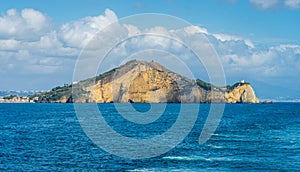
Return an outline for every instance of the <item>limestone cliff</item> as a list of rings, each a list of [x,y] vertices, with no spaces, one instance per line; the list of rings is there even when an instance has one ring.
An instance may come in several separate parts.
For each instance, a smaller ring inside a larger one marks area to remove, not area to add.
[[[66,85],[63,87],[57,87],[48,92],[32,96],[38,102],[87,102],[104,103],[117,102],[124,103],[128,102],[143,103],[159,103],[163,102],[184,103],[206,103],[210,102],[221,103],[258,103],[259,101],[256,97],[253,88],[247,83],[238,83],[232,86],[222,87],[218,87],[200,80],[193,80],[175,73],[167,69],[161,65],[155,62],[149,62],[133,60],[119,67],[98,76],[84,80],[72,85]]]
[[[166,102],[182,102],[181,95],[184,96],[185,94],[180,92],[181,89],[178,87],[185,88],[181,90],[184,91],[188,89],[192,89],[191,85],[192,81],[184,77],[178,77],[177,74],[173,73],[157,63],[153,62],[151,63],[136,61],[131,61],[126,64],[115,70],[109,82],[104,82],[101,80],[96,81],[96,84],[86,88],[90,93],[90,101],[99,103],[112,102],[122,102],[120,103],[130,102],[147,103],[151,102],[155,103]],[[200,96],[200,94],[193,94],[195,98]],[[184,84],[184,80],[188,80],[186,84]],[[185,100],[189,98],[182,97]]]
[[[225,98],[227,103],[259,103],[259,99],[257,98],[253,89],[250,84],[246,83],[244,84],[240,84],[231,91],[226,93],[225,94]]]

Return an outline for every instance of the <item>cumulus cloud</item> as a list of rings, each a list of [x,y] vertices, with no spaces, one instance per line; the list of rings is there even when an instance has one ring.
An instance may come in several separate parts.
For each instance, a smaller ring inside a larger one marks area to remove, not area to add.
[[[242,39],[238,37],[233,35],[221,34],[213,34],[213,36],[219,40],[224,42],[225,41],[233,41],[231,40],[235,41],[240,40]]]
[[[219,55],[225,69],[226,74],[230,77],[241,78],[256,79],[259,72],[259,77],[266,78],[271,78],[287,76],[292,77],[296,77],[295,74],[300,72],[299,67],[299,45],[281,45],[264,48],[266,47],[255,46],[251,40],[234,35],[219,33],[211,33],[207,31],[207,29],[196,26],[190,26],[175,30],[171,30],[161,27],[157,27],[141,30],[133,26],[123,26],[128,29],[128,33],[145,34],[154,34],[152,35],[142,36],[135,38],[123,43],[115,48],[113,52],[115,56],[119,55],[126,56],[144,49],[149,49],[153,48],[157,50],[164,50],[173,53],[181,58],[186,64],[191,64],[195,61],[185,49],[185,47],[174,40],[167,39],[168,37],[175,38],[181,38],[193,45],[206,47],[205,42],[202,42],[200,35],[204,35],[214,47]],[[167,37],[161,37],[160,35],[163,35]]]
[[[49,17],[42,13],[33,9],[24,9],[20,12],[18,12],[14,9],[10,9],[5,14],[0,17],[0,21],[1,25],[0,30],[0,39],[13,39],[11,38],[18,40],[36,40],[42,35],[50,31],[53,27],[52,23]]]
[[[64,24],[62,26],[59,31],[59,35],[60,35],[64,43],[68,46],[79,48],[83,48],[94,36],[95,34],[110,24],[115,22],[117,21],[117,17],[114,12],[108,9],[106,9],[103,15],[92,17],[86,17],[77,21],[72,22]]]
[[[0,69],[1,78],[6,75],[13,75],[22,79],[24,75],[29,76],[35,75],[39,76],[44,75],[50,75],[54,78],[66,79],[60,77],[67,75],[71,77],[75,62],[82,48],[97,32],[105,27],[109,24],[116,21],[117,18],[114,12],[108,9],[101,15],[92,17],[88,17],[72,22],[66,23],[60,26],[54,23],[48,16],[41,12],[33,9],[25,9],[18,11],[14,9],[10,9],[0,16]]]
[[[251,40],[235,35],[220,33],[211,33],[205,28],[198,26],[189,26],[174,30],[161,27],[145,28],[141,29],[136,26],[116,23],[114,29],[107,32],[112,34],[110,38],[121,33],[130,38],[126,41],[116,46],[111,52],[110,57],[115,58],[115,61],[118,66],[116,58],[128,56],[145,49],[156,49],[161,51],[153,52],[143,52],[132,57],[137,57],[140,55],[156,56],[153,59],[165,58],[161,60],[178,72],[185,73],[173,65],[174,59],[171,54],[180,57],[182,61],[192,66],[193,70],[203,72],[199,65],[195,65],[195,59],[192,54],[180,41],[186,41],[191,45],[205,48],[209,46],[205,40],[209,40],[219,55],[224,67],[227,78],[247,78],[267,80],[271,78],[281,77],[287,80],[294,78],[296,81],[300,71],[300,46],[285,44],[268,47],[263,47],[254,44]],[[110,24],[118,21],[118,18],[114,12],[108,9],[101,15],[87,17],[58,26],[52,23],[51,19],[46,15],[38,11],[31,9],[24,9],[19,12],[13,9],[0,16],[0,80],[3,84],[5,76],[14,76],[20,79],[24,79],[33,75],[43,78],[54,78],[63,82],[72,77],[75,62],[82,48],[92,40],[96,34]],[[279,1],[259,1],[251,0],[251,2],[266,9],[273,8]],[[285,6],[289,8],[298,8],[300,2],[293,0],[285,0]],[[40,79],[39,83],[47,83],[47,79]],[[107,64],[108,68],[117,66],[113,64]],[[94,44],[95,48],[99,47],[99,44]],[[93,43],[97,43],[96,39]]]
[[[208,34],[208,32],[206,28],[204,28],[197,26],[187,26],[189,27],[185,27],[184,30],[186,32],[190,34],[194,34],[199,33]]]
[[[227,72],[231,76],[238,75],[242,76],[246,76],[253,79],[263,79],[263,78],[267,80],[273,78],[279,77],[283,77],[282,82],[286,82],[283,80],[290,80],[291,78],[295,78],[299,75],[300,71],[299,64],[300,66],[300,60],[299,45],[280,45],[278,46],[274,46],[269,48],[265,50],[257,49],[253,51],[247,56],[239,56],[238,53],[232,54],[223,55],[222,59]]]
[[[222,42],[231,41],[241,41],[250,48],[254,48],[255,47],[251,40],[247,39],[244,39],[240,37],[233,35],[224,34],[220,33],[222,34],[212,34],[215,38]]]
[[[13,39],[9,39],[7,40],[0,40],[0,50],[16,50],[19,46],[20,48],[21,42]]]

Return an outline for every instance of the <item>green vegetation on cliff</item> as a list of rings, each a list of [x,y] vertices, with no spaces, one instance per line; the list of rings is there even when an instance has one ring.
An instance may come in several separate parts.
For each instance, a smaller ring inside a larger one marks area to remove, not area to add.
[[[70,97],[72,94],[72,85],[65,84],[64,86],[58,86],[54,88],[47,92],[42,92],[38,94],[36,94],[29,96],[30,99],[35,101],[36,102],[48,102],[46,103],[55,102],[59,102],[65,97]]]
[[[19,96],[15,95],[7,95],[9,96],[4,96],[3,99],[9,100]]]

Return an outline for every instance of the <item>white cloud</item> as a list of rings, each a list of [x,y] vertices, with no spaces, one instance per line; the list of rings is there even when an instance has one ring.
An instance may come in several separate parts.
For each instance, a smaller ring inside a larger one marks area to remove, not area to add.
[[[284,4],[285,4],[286,7],[290,8],[299,9],[300,7],[300,0],[285,0]]]
[[[49,21],[47,17],[45,15],[38,11],[31,9],[24,9],[23,11],[22,9],[21,15],[23,18],[28,28],[33,30],[34,32],[38,32],[44,29],[47,29],[48,27],[48,26],[47,22]]]
[[[17,11],[14,9],[9,9],[8,11],[7,9],[7,14],[8,16],[12,16],[17,15]]]
[[[117,17],[114,12],[108,9],[106,9],[104,13],[104,15],[101,15],[93,17],[86,17],[82,19],[72,22],[64,24],[60,29],[59,34],[62,39],[67,46],[69,46],[77,48],[82,48],[94,37],[96,33],[103,29],[110,24],[117,21]]]
[[[113,50],[113,54],[116,56],[120,55],[125,57],[144,49],[149,49],[153,48],[157,50],[164,50],[167,52],[171,52],[182,59],[186,64],[193,64],[193,60],[183,46],[174,40],[181,38],[193,45],[206,47],[205,42],[202,42],[200,35],[205,35],[215,48],[221,59],[228,77],[247,78],[255,79],[259,76],[261,78],[273,78],[286,76],[289,77],[295,77],[295,74],[300,72],[298,65],[300,66],[299,60],[299,56],[300,49],[298,45],[281,45],[267,48],[254,45],[252,41],[238,36],[226,34],[216,34],[210,33],[205,29],[201,29],[207,31],[195,31],[198,26],[182,28],[177,30],[171,30],[161,27],[156,27],[144,30],[141,30],[133,26],[123,26],[129,31],[129,35],[148,33],[154,34],[151,36],[142,37],[144,36],[134,38],[120,45]],[[166,37],[176,38],[172,41]],[[166,64],[168,65],[172,64],[172,60],[170,60],[170,64]]]
[[[231,40],[235,41],[240,40],[240,38],[236,36],[224,34],[213,34],[213,36],[219,40],[224,42],[225,41],[233,41]]]
[[[25,9],[19,12],[12,8],[0,17],[0,65],[1,83],[3,76],[18,75],[22,76],[27,75],[40,75],[47,79],[49,74],[55,78],[67,79],[62,77],[62,74],[72,76],[75,61],[82,48],[94,37],[96,33],[110,24],[117,21],[118,19],[114,12],[108,9],[102,15],[91,17],[87,17],[71,22],[56,27],[46,15],[38,11],[31,9]],[[190,26],[174,30],[170,30],[163,27],[156,27],[145,29],[141,29],[133,25],[121,25],[117,23],[116,27],[108,33],[121,33],[130,37],[142,34],[152,34],[152,36],[142,36],[134,37],[114,48],[111,52],[111,56],[120,57],[125,57],[141,50],[150,48],[161,50],[161,52],[152,52],[153,55],[162,54],[164,49],[167,52],[171,52],[180,57],[185,63],[193,65],[194,60],[189,53],[181,43],[176,41],[180,37],[184,43],[186,41],[191,45],[200,46],[204,48],[208,46],[206,40],[208,39],[215,48],[223,63],[227,77],[248,78],[262,78],[266,80],[270,78],[280,77],[293,78],[297,78],[300,73],[300,45],[281,45],[265,48],[258,45],[254,45],[251,40],[243,38],[239,36],[221,33],[211,33],[205,28],[197,26]],[[165,53],[166,60],[171,67],[173,62],[170,54]],[[276,1],[263,4],[259,4],[266,9],[271,7]],[[285,1],[291,7],[297,8],[296,1],[291,2]],[[200,71],[199,66],[194,66],[196,71]],[[144,52],[144,54],[151,55],[151,52]],[[97,49],[98,44],[94,44]]]
[[[116,21],[117,19],[116,15],[111,10],[107,9],[103,15],[92,17],[87,17],[73,22],[67,23],[61,26],[56,26],[47,15],[33,9],[25,9],[18,11],[14,9],[10,9],[4,14],[0,16],[0,60],[1,74],[12,75],[41,75],[50,74],[59,77],[63,71],[64,72],[71,76],[75,61],[82,47],[100,30],[107,26],[109,24]]]
[[[47,16],[40,12],[32,9],[23,9],[20,13],[18,12],[14,9],[10,9],[5,14],[0,17],[0,39],[13,39],[11,38],[18,40],[35,40],[37,39],[42,35],[48,32],[53,28],[51,20]]]
[[[7,40],[0,40],[0,51],[3,50],[15,50],[19,48],[21,44],[21,42],[13,39],[9,39]]]
[[[250,48],[255,48],[255,47],[251,40],[247,39],[244,39],[240,37],[233,35],[224,34],[220,33],[222,34],[212,34],[215,38],[222,42],[231,41],[243,41],[245,45],[246,45]]]
[[[278,0],[250,0],[250,4],[251,3],[257,7],[263,9],[269,9],[275,7],[279,4],[280,1]]]
[[[140,34],[141,32],[139,28],[137,27],[132,25],[124,24],[124,26],[127,30],[128,31],[128,35],[129,37]]]
[[[244,40],[244,41],[247,46],[251,48],[255,48],[255,46],[251,40],[247,39]]]
[[[239,56],[236,54],[229,55],[225,55],[222,57],[225,67],[227,71],[231,76],[236,75],[243,75],[254,78],[263,78],[268,79],[276,77],[283,77],[289,79],[296,77],[300,72],[300,47],[297,45],[280,45],[278,46],[271,47],[265,50],[257,49],[247,56]]]
[[[51,32],[42,36],[41,36],[39,40],[34,42],[30,42],[26,43],[26,47],[32,51],[30,52],[35,52],[35,54],[39,54],[44,56],[48,56],[67,57],[76,57],[80,51],[80,49],[64,46],[62,42],[60,41],[56,32],[57,31],[51,31]]]
[[[186,32],[190,34],[202,33],[207,34],[208,34],[208,33],[207,29],[197,26],[187,26],[189,27],[185,27],[184,30]]]
[[[277,8],[281,8],[286,7],[284,8],[299,9],[300,7],[300,0],[250,0],[250,3],[256,7],[263,10]]]

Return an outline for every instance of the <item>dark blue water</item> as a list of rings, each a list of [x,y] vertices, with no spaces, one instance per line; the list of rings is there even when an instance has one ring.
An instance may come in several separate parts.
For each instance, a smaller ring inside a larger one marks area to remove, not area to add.
[[[117,157],[104,151],[91,141],[83,131],[77,118],[72,104],[0,104],[0,171],[54,171],[71,170],[122,171],[243,171],[247,170],[254,171],[300,171],[300,103],[278,103],[276,104],[232,104],[226,105],[224,114],[215,134],[203,145],[198,144],[199,135],[202,130],[210,104],[201,104],[197,122],[188,136],[172,150],[155,158],[136,160]],[[113,104],[98,105],[106,121],[116,131],[127,137],[140,138],[146,138],[161,134],[168,130],[173,124],[178,116],[179,104],[169,104],[164,114],[156,121],[150,124],[143,125],[129,122],[117,114]],[[137,111],[144,112],[150,109],[148,104],[134,105]],[[123,106],[132,106],[128,104]]]

